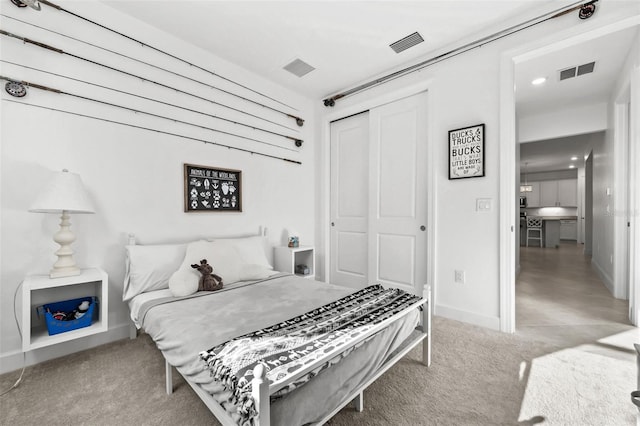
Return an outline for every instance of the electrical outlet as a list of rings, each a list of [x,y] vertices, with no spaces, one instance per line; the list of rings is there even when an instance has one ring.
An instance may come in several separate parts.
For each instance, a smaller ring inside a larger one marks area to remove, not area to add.
[[[455,270],[455,282],[460,284],[464,284],[465,280],[465,272],[462,270]]]

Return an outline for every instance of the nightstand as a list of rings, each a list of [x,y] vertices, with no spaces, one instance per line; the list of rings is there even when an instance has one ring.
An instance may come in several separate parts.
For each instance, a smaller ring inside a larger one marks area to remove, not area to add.
[[[281,246],[279,247],[275,247],[274,260],[276,270],[283,272],[292,273],[304,278],[315,279],[315,263],[314,246],[307,246],[291,247]],[[296,273],[296,265],[306,265],[309,271],[308,275]]]
[[[22,285],[22,348],[24,352],[80,338],[107,331],[108,327],[108,277],[105,271],[98,268],[81,270],[81,275],[51,279],[48,275],[32,275],[25,278]],[[38,317],[36,311],[37,307],[45,304],[95,295],[98,299],[98,313],[97,318],[90,326],[53,335],[48,334],[45,320],[42,316]]]

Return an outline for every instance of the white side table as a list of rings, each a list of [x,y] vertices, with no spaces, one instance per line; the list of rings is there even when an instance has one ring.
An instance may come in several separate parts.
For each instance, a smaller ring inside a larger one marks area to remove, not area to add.
[[[315,251],[313,246],[302,246],[296,247],[278,246],[280,247],[275,247],[274,260],[276,270],[283,272],[291,273],[306,278],[315,279]],[[309,270],[309,274],[296,274],[296,265],[305,265]]]
[[[81,275],[51,279],[48,275],[34,275],[25,277],[22,286],[22,348],[24,352],[107,331],[108,327],[108,277],[105,271],[98,268],[82,269]],[[49,336],[44,318],[38,318],[36,312],[37,307],[45,304],[89,296],[98,296],[98,318],[90,326]]]

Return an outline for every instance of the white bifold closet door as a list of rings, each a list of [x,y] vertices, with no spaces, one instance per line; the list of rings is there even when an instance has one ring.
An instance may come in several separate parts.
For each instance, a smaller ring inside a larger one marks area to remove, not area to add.
[[[422,93],[371,109],[367,112],[333,122],[331,128],[331,234],[330,279],[332,283],[360,288],[372,283],[380,283],[387,287],[397,287],[420,294],[427,278],[427,228],[427,93]]]

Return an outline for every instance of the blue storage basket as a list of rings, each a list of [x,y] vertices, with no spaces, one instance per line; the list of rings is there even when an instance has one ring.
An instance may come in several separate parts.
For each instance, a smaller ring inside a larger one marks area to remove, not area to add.
[[[46,324],[49,335],[54,335],[92,325],[94,309],[98,303],[98,297],[92,296],[57,302],[48,304],[38,307],[37,311],[39,315],[44,314]],[[76,309],[84,301],[89,301],[90,305],[86,313],[81,318],[66,321],[58,320],[53,317],[53,313],[60,311],[67,313]]]

